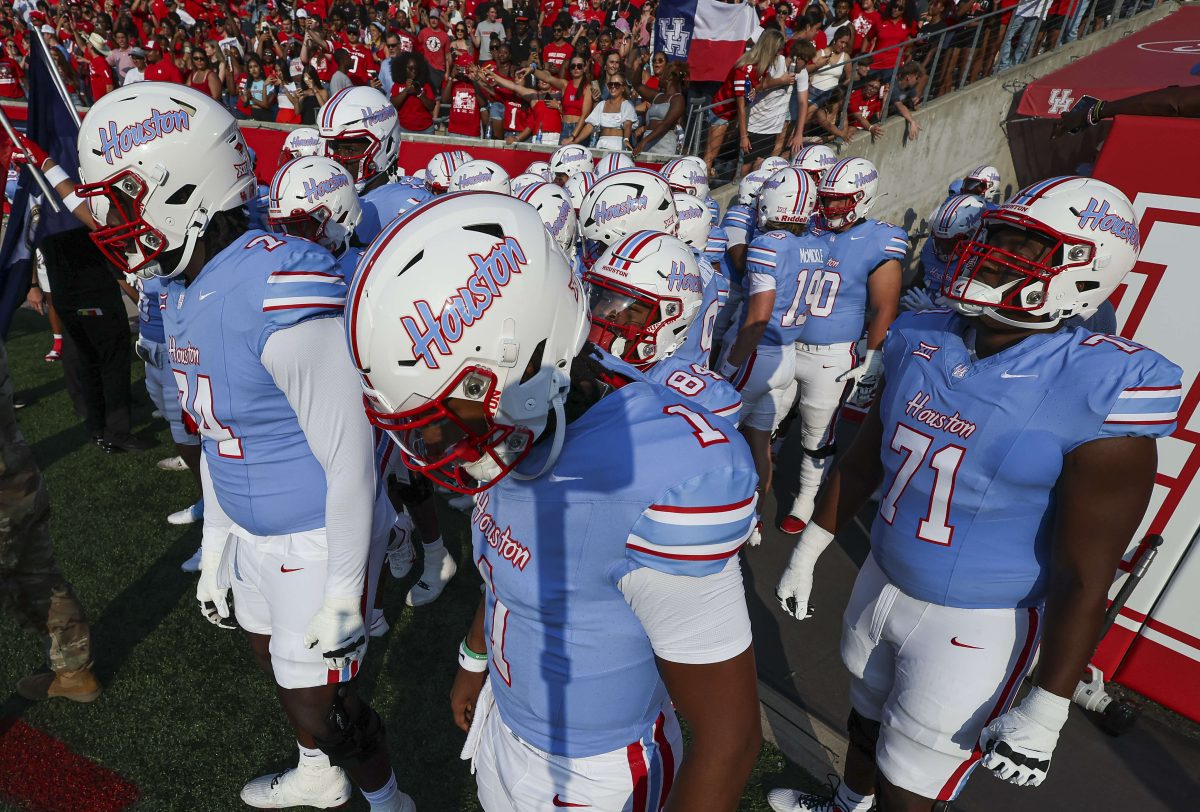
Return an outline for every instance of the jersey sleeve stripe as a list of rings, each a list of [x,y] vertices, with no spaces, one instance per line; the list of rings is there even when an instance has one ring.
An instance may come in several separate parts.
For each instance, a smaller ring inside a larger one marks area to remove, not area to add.
[[[643,553],[669,559],[678,560],[708,561],[728,558],[736,554],[750,534],[748,530],[745,535],[719,543],[699,545],[682,545],[672,546],[656,544],[636,535],[631,535],[626,543],[627,548]]]
[[[1117,398],[1121,399],[1167,398],[1176,397],[1182,396],[1182,385],[1173,385],[1175,386],[1151,387],[1131,387],[1124,390]]]
[[[707,506],[677,506],[653,504],[649,507],[648,511],[683,514],[705,513],[709,514],[741,511],[749,507],[751,511],[755,499],[754,495],[730,504]],[[735,517],[730,517],[725,520],[733,521]]]
[[[1104,422],[1108,424],[1118,423],[1123,424],[1136,424],[1157,425],[1175,422],[1177,418],[1177,411],[1137,414],[1114,413],[1108,416]]]
[[[331,273],[302,271],[279,271],[271,274],[268,278],[268,284],[281,284],[310,282],[315,283],[332,284],[342,286],[346,284],[340,275]]]
[[[739,399],[738,401],[727,406],[713,410],[713,413],[721,416],[725,416],[736,412],[742,407],[742,401]]]
[[[346,297],[325,297],[308,296],[304,297],[294,297],[265,299],[263,303],[263,312],[279,310],[303,308],[325,308],[334,309],[344,307]]]

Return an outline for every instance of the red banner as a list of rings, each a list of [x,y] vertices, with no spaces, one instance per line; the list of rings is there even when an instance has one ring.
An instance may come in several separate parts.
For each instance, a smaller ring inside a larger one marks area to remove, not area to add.
[[[1200,253],[1200,167],[1193,157],[1200,141],[1200,120],[1179,118],[1118,117],[1096,164],[1095,176],[1119,187],[1134,204],[1142,244],[1139,262],[1113,296],[1121,335],[1155,349],[1183,368],[1183,400],[1175,434],[1158,442],[1159,464],[1150,506],[1136,537],[1158,532],[1164,539],[1163,548],[1099,650],[1094,662],[1118,681],[1191,718],[1200,721],[1200,546],[1191,542],[1200,527],[1200,463],[1200,345],[1189,337],[1200,285],[1194,266]]]

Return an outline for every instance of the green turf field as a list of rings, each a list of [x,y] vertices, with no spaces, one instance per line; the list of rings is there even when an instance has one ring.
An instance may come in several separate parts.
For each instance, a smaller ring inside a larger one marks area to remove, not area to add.
[[[276,704],[270,680],[256,669],[238,632],[222,632],[201,619],[194,602],[195,577],[178,568],[200,543],[199,525],[181,528],[167,524],[166,514],[191,504],[197,496],[189,474],[159,471],[153,463],[173,452],[165,422],[151,420],[139,362],[134,367],[135,433],[159,439],[159,449],[137,454],[106,455],[92,443],[64,393],[61,366],[41,361],[50,341],[46,322],[27,310],[18,312],[7,346],[15,389],[31,404],[18,413],[21,427],[46,475],[53,505],[53,531],[60,563],[90,617],[97,672],[107,691],[95,704],[80,705],[60,700],[34,705],[22,701],[9,686],[44,663],[38,642],[0,614],[0,718],[16,716],[140,787],[141,799],[132,809],[201,812],[244,809],[237,792],[248,778],[295,764],[295,743]],[[479,578],[464,556],[468,546],[466,516],[444,510],[447,547],[459,555],[460,572],[439,601],[416,612],[402,604],[409,582],[389,582],[385,605],[392,630],[383,640],[372,640],[360,686],[386,721],[389,743],[400,786],[413,796],[422,812],[476,810],[473,778],[458,756],[464,736],[452,723],[447,698],[456,667],[456,649],[479,598]],[[766,745],[744,796],[742,810],[767,810],[765,788],[811,780]],[[368,808],[358,795],[349,809]],[[53,765],[29,764],[29,770],[53,769]],[[2,805],[3,809],[48,808]]]

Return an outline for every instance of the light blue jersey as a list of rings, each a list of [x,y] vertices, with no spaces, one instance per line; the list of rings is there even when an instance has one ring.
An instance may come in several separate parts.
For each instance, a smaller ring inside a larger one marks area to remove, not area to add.
[[[675,575],[698,577],[719,572],[741,547],[753,527],[756,477],[748,448],[732,424],[641,378],[614,390],[567,427],[561,454],[549,472],[532,480],[508,476],[477,497],[471,519],[473,552],[485,582],[485,616],[492,683],[501,719],[522,740],[553,755],[582,758],[621,749],[645,735],[668,697],[646,631],[617,586],[626,573],[645,567]],[[529,475],[542,469],[551,443],[543,442],[517,467]],[[614,368],[609,355],[599,358]]]
[[[163,314],[167,306],[167,292],[169,281],[157,276],[139,279],[139,298],[138,302],[139,314],[139,334],[142,339],[157,344],[163,344],[166,340],[163,321]]]
[[[885,388],[881,399],[883,494],[871,534],[872,554],[892,583],[909,596],[946,606],[970,608],[1035,607],[1045,599],[1055,521],[1055,488],[1068,452],[1094,439],[1118,436],[1164,437],[1173,431],[1181,397],[1181,369],[1153,351],[1122,338],[1067,327],[1045,334],[1034,334],[1003,352],[975,361],[965,338],[972,321],[947,310],[900,314],[884,342]]]
[[[823,268],[818,269],[809,277],[804,296],[806,308],[798,341],[806,344],[827,345],[856,341],[862,336],[869,304],[867,282],[871,273],[890,260],[905,261],[909,247],[907,234],[899,227],[880,221],[868,219],[859,222],[840,232],[823,232],[821,238],[827,247],[827,257]]]
[[[733,385],[702,364],[689,362],[676,354],[656,363],[644,373],[647,379],[672,391],[673,396],[683,395],[705,410],[728,420],[736,425],[742,404],[741,395]]]
[[[827,238],[807,233],[799,236],[780,230],[763,233],[751,243],[746,255],[746,288],[745,295],[747,302],[756,294],[774,288],[775,296],[772,314],[760,344],[766,346],[790,345],[799,339],[810,306],[804,293],[812,287],[810,279],[819,274],[827,259]]]
[[[708,237],[703,252],[703,256],[711,263],[719,265],[723,260],[729,244],[728,235],[723,227],[715,225],[710,228]]]
[[[942,292],[942,286],[946,277],[949,263],[938,258],[934,249],[934,241],[930,236],[925,242],[920,255],[924,288],[931,296],[935,296]]]
[[[256,535],[282,535],[325,527],[326,473],[311,451],[293,409],[260,360],[270,335],[308,319],[341,315],[347,287],[331,254],[317,244],[291,237],[250,230],[212,258],[189,286],[181,280],[170,283],[164,319],[168,356],[186,412],[198,425],[219,505],[239,526]]]
[[[699,269],[703,286],[702,291],[701,307],[682,345],[674,352],[674,357],[707,367],[712,349],[715,330],[720,312],[725,306],[728,300],[730,289],[729,281],[721,274],[717,272],[704,254],[693,249]]]
[[[362,211],[362,218],[355,231],[358,240],[364,245],[369,243],[396,217],[433,198],[433,193],[427,190],[400,183],[389,183],[374,189],[360,196],[359,200]]]

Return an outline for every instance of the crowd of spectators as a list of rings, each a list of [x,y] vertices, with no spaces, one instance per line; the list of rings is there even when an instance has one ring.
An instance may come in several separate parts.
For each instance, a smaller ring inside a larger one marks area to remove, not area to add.
[[[883,114],[904,117],[909,139],[920,133],[912,113],[925,100],[1024,60],[1035,51],[1078,36],[1087,9],[1098,24],[1117,10],[1113,0],[816,0],[805,8],[787,0],[752,0],[765,31],[718,87],[690,83],[686,64],[671,61],[654,45],[655,0],[293,0],[57,0],[19,0],[0,12],[0,97],[21,98],[32,29],[22,18],[32,9],[32,28],[45,40],[70,95],[83,106],[119,86],[146,80],[181,82],[219,99],[240,119],[312,125],[323,101],[348,86],[371,85],[391,96],[404,131],[431,132],[443,125],[452,135],[547,143],[578,143],[633,152],[675,153],[679,148],[690,97],[717,102],[707,115],[709,135],[705,151],[710,163],[723,149],[736,148],[746,168],[768,155],[791,155],[805,144],[845,140],[864,130],[878,137]]]

